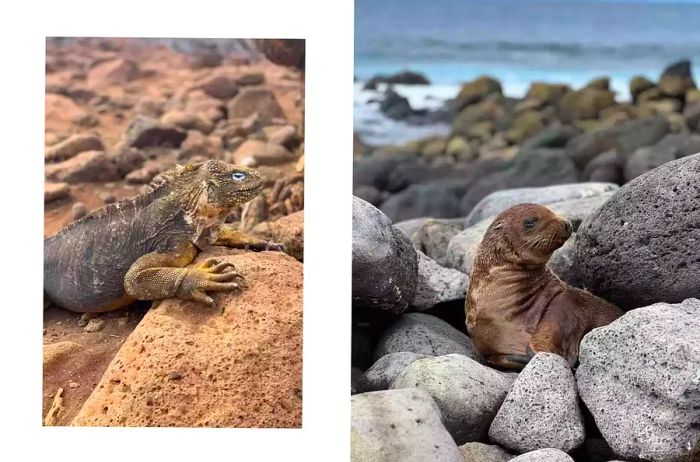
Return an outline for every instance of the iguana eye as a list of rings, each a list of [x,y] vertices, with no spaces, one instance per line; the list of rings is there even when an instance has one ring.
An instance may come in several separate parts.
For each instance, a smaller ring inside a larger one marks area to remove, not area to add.
[[[525,228],[530,229],[532,228],[537,224],[538,220],[537,218],[529,218],[523,222]]]
[[[247,176],[245,173],[241,172],[234,172],[232,175],[232,179],[236,181],[243,181]]]

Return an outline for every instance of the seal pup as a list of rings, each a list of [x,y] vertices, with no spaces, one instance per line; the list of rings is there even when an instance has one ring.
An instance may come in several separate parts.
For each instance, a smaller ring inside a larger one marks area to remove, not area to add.
[[[586,291],[569,286],[553,273],[546,265],[553,252],[564,244],[573,231],[571,222],[562,219],[545,207],[535,204],[519,204],[500,213],[489,226],[479,247],[471,274],[465,308],[467,329],[478,350],[491,364],[508,369],[522,369],[537,352],[549,352],[562,355],[573,368],[577,360],[580,342],[585,334],[594,328],[608,324],[623,314],[618,307]]]

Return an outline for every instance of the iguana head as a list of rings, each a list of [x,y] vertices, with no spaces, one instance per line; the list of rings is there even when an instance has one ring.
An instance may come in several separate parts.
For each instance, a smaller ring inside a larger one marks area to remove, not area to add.
[[[259,173],[255,170],[230,164],[216,160],[210,160],[199,165],[198,177],[206,184],[205,192],[207,205],[211,207],[229,210],[236,206],[241,205],[251,200],[263,190],[263,181]]]

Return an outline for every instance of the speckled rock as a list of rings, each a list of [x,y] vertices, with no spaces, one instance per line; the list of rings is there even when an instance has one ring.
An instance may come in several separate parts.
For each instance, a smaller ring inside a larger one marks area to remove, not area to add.
[[[213,293],[224,314],[195,302],[169,299],[149,311],[115,356],[101,380],[73,421],[72,425],[122,426],[301,427],[302,315],[303,265],[281,252],[245,252],[216,247],[200,254],[195,263],[210,257],[219,257],[234,264],[237,271],[245,277],[248,286],[241,291]]]
[[[132,147],[137,149],[151,147],[164,147],[175,148],[180,146],[187,136],[186,131],[174,126],[163,123],[158,120],[140,116],[136,116],[122,136],[118,149]]]
[[[71,184],[86,182],[113,181],[120,178],[119,170],[117,166],[104,151],[85,151],[71,158],[61,162],[46,165],[45,170],[46,179],[56,182],[63,182]]]
[[[101,62],[93,66],[90,70],[87,76],[87,83],[89,87],[94,89],[107,87],[111,85],[123,85],[139,77],[140,73],[138,65],[134,62],[130,60],[121,58],[117,58]]]
[[[512,206],[523,203],[534,203],[545,205],[569,200],[593,197],[620,189],[616,184],[608,183],[588,182],[532,188],[521,188],[498,191],[490,194],[479,202],[465,219],[465,227],[471,226],[487,218],[492,217]]]
[[[467,356],[478,361],[482,360],[471,339],[465,334],[459,331],[443,320],[434,316],[422,313],[406,313],[386,330],[378,342],[374,354],[375,361],[387,354],[406,351],[429,356],[440,356],[454,353]]]
[[[462,355],[451,354],[445,356],[425,358],[414,361],[397,377],[392,385],[392,389],[415,387],[427,391],[435,400],[444,416],[445,426],[458,444],[480,440],[485,437],[491,423],[513,382],[513,377],[499,372]]]
[[[580,446],[584,442],[585,432],[582,414],[579,407],[575,381],[569,365],[565,359],[553,353],[538,353],[527,365],[517,377],[491,425],[489,432],[490,439],[511,450],[520,453],[546,448],[555,448],[568,452]]]
[[[413,300],[418,272],[417,254],[407,237],[393,227],[390,220],[379,210],[361,199],[353,197],[352,278],[352,295],[353,305],[377,308],[395,313],[402,313]]]
[[[527,453],[511,459],[511,462],[573,462],[573,459],[566,453],[560,450],[552,448],[548,448],[529,452]]]
[[[514,456],[496,445],[492,445],[476,442],[470,442],[459,446],[460,453],[461,453],[465,462],[505,462],[511,460]]]
[[[597,426],[616,454],[624,458],[650,460],[658,462],[683,461],[696,461],[700,456],[700,427],[698,420],[700,405],[700,299],[689,299],[679,304],[659,303],[631,311],[607,326],[595,329],[583,338],[576,378],[581,397],[595,419]]]
[[[400,390],[379,391],[354,395],[351,399],[351,459],[355,462],[383,462],[408,460],[418,462],[464,462],[457,446],[441,421],[440,410],[431,396],[423,390],[408,388]]]
[[[364,382],[367,391],[376,391],[389,389],[397,376],[410,364],[415,360],[427,357],[426,355],[404,351],[385,355],[378,359],[364,374]]]
[[[439,303],[462,299],[466,298],[466,291],[469,284],[469,277],[465,274],[457,270],[441,266],[429,257],[418,251],[418,273],[416,284],[415,294],[411,305],[419,310],[425,310],[431,308]]]
[[[254,167],[262,165],[277,165],[295,160],[297,156],[283,146],[252,139],[249,139],[242,143],[234,152],[231,159],[233,163],[250,167]]]
[[[647,305],[658,301],[679,302],[686,298],[700,296],[700,248],[697,244],[700,238],[700,154],[695,154],[666,164],[636,178],[622,187],[604,204],[584,221],[577,231],[576,254],[580,274],[588,288],[594,293],[622,307],[630,308]]]

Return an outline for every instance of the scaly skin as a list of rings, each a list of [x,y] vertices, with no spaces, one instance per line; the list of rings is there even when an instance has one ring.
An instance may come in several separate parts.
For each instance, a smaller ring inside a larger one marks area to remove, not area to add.
[[[198,301],[214,307],[214,301],[206,292],[237,289],[240,283],[234,281],[241,278],[228,263],[210,259],[194,268],[185,268],[201,250],[213,244],[256,249],[282,250],[282,246],[251,237],[222,223],[233,208],[251,200],[262,191],[263,183],[257,171],[213,160],[180,168],[147,193],[103,208],[68,226],[44,242],[44,288],[48,298],[61,307],[78,312],[103,312],[121,308],[137,300],[155,300],[173,297]]]

